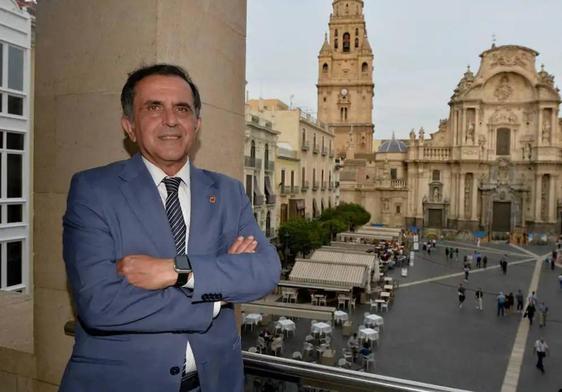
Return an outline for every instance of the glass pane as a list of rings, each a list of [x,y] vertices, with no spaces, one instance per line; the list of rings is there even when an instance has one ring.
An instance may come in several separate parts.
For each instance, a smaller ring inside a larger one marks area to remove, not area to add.
[[[7,248],[7,286],[17,285],[22,283],[22,244],[21,240],[16,242],[9,242],[6,244]]]
[[[3,44],[0,44],[0,86],[3,86]]]
[[[17,198],[22,197],[22,156],[14,154],[8,154],[7,159],[7,198]]]
[[[3,148],[4,134],[4,132],[0,132],[0,148]],[[0,93],[0,107],[1,105],[1,99],[2,95]]]
[[[17,204],[15,205],[7,205],[7,223],[17,223],[22,222],[22,206],[21,204]]]
[[[23,91],[23,50],[9,45],[8,62],[8,87],[16,90]]]
[[[19,115],[23,115],[23,98],[10,95],[8,95],[8,113],[10,114]]]
[[[3,288],[2,283],[2,266],[4,263],[3,253],[2,252],[4,244],[0,243],[0,289]]]
[[[7,133],[7,149],[19,150],[23,150],[24,140],[24,135],[19,133]]]

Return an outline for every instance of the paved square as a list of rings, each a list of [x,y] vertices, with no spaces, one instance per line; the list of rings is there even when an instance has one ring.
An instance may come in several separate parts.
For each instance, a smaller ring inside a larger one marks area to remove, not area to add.
[[[417,252],[407,277],[401,277],[399,268],[387,274],[400,280],[400,287],[396,292],[394,303],[389,312],[381,313],[384,318],[384,329],[381,333],[379,346],[375,350],[375,369],[370,371],[378,374],[476,391],[528,392],[557,391],[562,385],[562,296],[557,277],[562,271],[558,266],[553,272],[543,261],[552,248],[535,246],[525,249],[503,244],[484,244],[478,249],[473,243],[441,241],[429,256],[426,252]],[[503,317],[496,316],[496,297],[499,291],[516,293],[519,288],[523,291],[525,298],[532,284],[538,284],[537,293],[540,302],[544,301],[549,308],[546,327],[540,329],[537,316],[531,328],[527,328],[528,321],[515,311]],[[304,339],[310,331],[310,319],[296,319],[296,334],[285,339],[284,356],[291,357],[293,352],[302,350]],[[463,264],[464,255],[471,254],[476,250],[488,257],[487,268],[472,268],[468,281],[464,281]],[[536,358],[533,346],[538,336],[543,336],[550,347],[550,355],[545,358],[545,375],[535,368]],[[342,357],[342,348],[346,347],[347,338],[342,336],[340,327],[335,327],[331,344],[336,351],[336,360]],[[360,305],[350,316],[355,331],[363,321],[363,313],[369,311],[369,305]],[[259,328],[254,331],[242,331],[244,349],[255,346]],[[484,291],[484,311],[477,310],[473,291],[480,288]],[[457,288],[461,281],[466,288],[466,300],[462,308],[458,309]],[[445,258],[445,247],[459,248],[458,260]],[[499,259],[506,254],[509,262],[505,276],[499,269]]]

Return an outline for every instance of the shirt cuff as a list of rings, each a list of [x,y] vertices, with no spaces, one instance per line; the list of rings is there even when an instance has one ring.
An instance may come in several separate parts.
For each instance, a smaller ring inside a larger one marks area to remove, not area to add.
[[[192,271],[190,274],[190,276],[187,282],[183,287],[193,289],[194,287],[194,275]]]
[[[216,318],[218,315],[220,311],[221,307],[221,302],[219,301],[213,303],[213,318]]]

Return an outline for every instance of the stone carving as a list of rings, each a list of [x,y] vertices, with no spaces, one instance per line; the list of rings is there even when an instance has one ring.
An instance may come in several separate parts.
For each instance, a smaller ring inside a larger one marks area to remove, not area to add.
[[[505,107],[501,108],[497,108],[490,118],[490,122],[493,124],[518,124],[519,122],[518,118],[511,109]]]
[[[473,145],[475,134],[474,135],[475,130],[475,126],[474,122],[471,122],[468,126],[466,132],[466,141],[472,143]]]
[[[547,85],[551,87],[554,87],[554,76],[550,74],[544,70],[544,64],[542,64],[541,67],[541,71],[538,72],[539,82]]]
[[[423,144],[424,138],[424,136],[425,132],[423,127],[420,127],[419,132],[419,136],[420,144]]]
[[[411,141],[415,141],[416,139],[416,135],[415,130],[416,129],[412,128],[409,135]]]
[[[491,56],[490,66],[493,68],[499,66],[514,66],[527,67],[528,55],[524,53],[492,53]]]
[[[544,112],[543,118],[542,131],[542,142],[547,144],[550,140],[551,130],[551,119],[550,110],[546,109]]]
[[[513,89],[509,84],[509,80],[506,74],[501,79],[499,86],[495,89],[494,94],[495,97],[500,101],[504,101],[508,99],[512,94],[513,93]]]
[[[432,195],[433,197],[433,201],[436,202],[440,201],[441,197],[439,190],[439,187],[435,186],[433,189]]]

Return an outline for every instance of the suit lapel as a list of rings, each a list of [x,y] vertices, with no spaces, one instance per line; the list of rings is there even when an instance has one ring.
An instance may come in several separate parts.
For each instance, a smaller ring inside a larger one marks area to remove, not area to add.
[[[158,255],[153,256],[167,257],[171,257],[175,255],[175,246],[171,231],[164,207],[157,189],[140,155],[136,154],[127,162],[123,171],[120,176],[123,180],[121,187],[121,191],[128,202],[135,215],[147,233],[148,238],[152,241],[158,251]]]
[[[215,228],[217,215],[216,211],[219,207],[220,201],[214,181],[205,171],[197,168],[192,164],[190,169],[191,203],[190,228],[189,232],[188,253],[195,254],[200,254],[205,253],[209,241],[216,237],[216,232]]]

